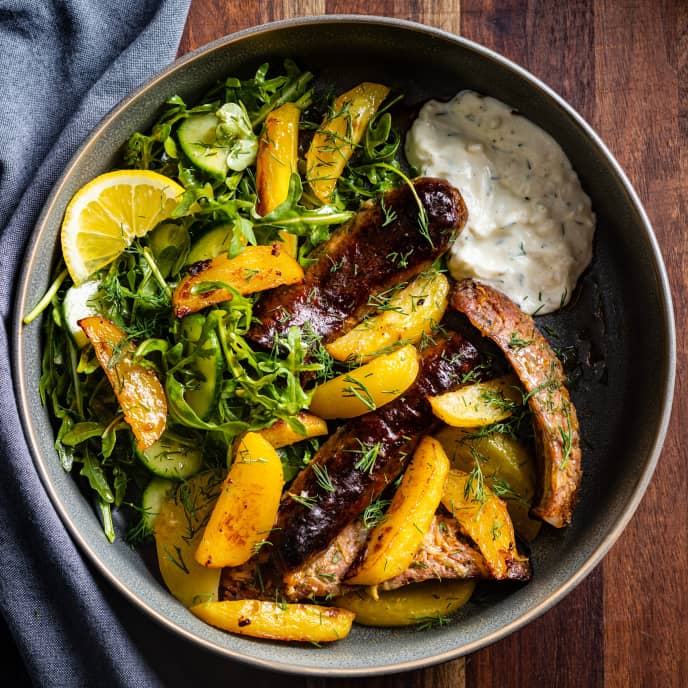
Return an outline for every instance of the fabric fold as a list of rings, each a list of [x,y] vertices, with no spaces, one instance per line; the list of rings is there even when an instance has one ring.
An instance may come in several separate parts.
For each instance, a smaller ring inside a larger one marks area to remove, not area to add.
[[[35,686],[166,686],[183,676],[180,656],[195,651],[199,660],[207,663],[209,656],[153,622],[121,596],[86,559],[70,537],[54,509],[36,471],[22,431],[13,390],[9,336],[12,324],[13,288],[22,268],[22,255],[39,214],[56,180],[81,143],[101,118],[127,94],[175,59],[190,0],[7,0],[0,8],[0,97],[0,131],[10,132],[0,138],[0,269],[5,278],[0,282],[0,450],[2,477],[0,487],[0,609]],[[217,670],[221,664],[213,657],[207,667]]]

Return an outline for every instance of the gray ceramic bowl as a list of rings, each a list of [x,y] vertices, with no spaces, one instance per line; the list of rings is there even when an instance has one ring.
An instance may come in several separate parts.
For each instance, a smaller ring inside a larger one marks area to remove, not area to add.
[[[332,16],[282,22],[245,31],[218,41],[178,61],[116,107],[93,132],[66,169],[44,209],[26,256],[26,269],[18,293],[14,339],[20,402],[27,436],[45,487],[76,541],[118,590],[164,625],[191,640],[224,655],[259,666],[302,674],[358,675],[397,671],[438,663],[477,650],[528,623],[564,597],[592,570],[623,530],[641,499],[655,466],[667,426],[673,390],[675,362],[674,325],[667,277],[652,229],[638,199],[621,169],[594,132],[562,99],[528,73],[491,51],[441,31],[401,21],[366,17]],[[127,136],[152,124],[159,105],[175,92],[191,101],[218,78],[231,74],[248,75],[264,60],[277,64],[287,55],[318,74],[319,83],[330,82],[343,89],[361,80],[379,80],[406,94],[411,105],[429,98],[448,98],[465,87],[502,99],[550,132],[567,152],[593,202],[598,221],[594,261],[581,282],[574,305],[543,322],[557,328],[560,343],[576,344],[582,364],[573,395],[581,416],[585,473],[580,501],[573,525],[563,532],[545,529],[532,548],[534,579],[527,586],[468,604],[451,624],[425,631],[410,629],[387,630],[356,627],[347,639],[323,649],[255,641],[219,632],[196,619],[164,590],[142,558],[120,541],[108,545],[92,506],[60,467],[53,448],[53,430],[38,393],[41,343],[37,324],[22,329],[20,318],[48,285],[48,276],[55,257],[60,223],[67,202],[79,187],[111,166]]]

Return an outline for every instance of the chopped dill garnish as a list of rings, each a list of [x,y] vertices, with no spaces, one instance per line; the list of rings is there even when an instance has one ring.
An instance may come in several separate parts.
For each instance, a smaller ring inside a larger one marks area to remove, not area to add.
[[[333,484],[326,465],[321,465],[314,461],[311,465],[315,474],[318,485],[326,492],[334,492],[335,488]]]
[[[309,509],[311,509],[315,507],[318,501],[316,496],[300,495],[295,494],[291,492],[287,492],[288,496],[294,501]]]
[[[451,620],[451,618],[438,612],[436,615],[431,615],[413,618],[414,621],[418,623],[417,627],[421,632],[435,627],[447,625]]]
[[[361,449],[355,450],[350,450],[360,454],[360,457],[354,467],[364,472],[372,473],[374,469],[377,457],[383,445],[382,441],[371,445],[368,445],[357,439]]]
[[[355,379],[352,375],[346,375],[343,379],[345,383],[350,383],[342,389],[342,395],[344,398],[351,397],[355,397],[367,408],[371,411],[375,410],[377,407],[372,394],[362,381]]]
[[[512,349],[517,349],[524,348],[535,342],[534,338],[529,339],[525,339],[520,336],[518,332],[515,331],[511,333],[509,341],[509,347]]]
[[[465,484],[464,493],[464,499],[478,502],[482,504],[487,501],[487,494],[485,490],[485,483],[483,471],[478,461],[476,461],[474,467],[469,474]]]
[[[368,505],[363,513],[363,524],[367,529],[371,529],[383,522],[385,516],[385,512],[392,500],[388,500],[379,498]]]

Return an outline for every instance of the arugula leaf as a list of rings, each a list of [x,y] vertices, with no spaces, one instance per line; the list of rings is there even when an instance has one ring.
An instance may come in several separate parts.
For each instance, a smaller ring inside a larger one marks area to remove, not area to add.
[[[257,295],[246,297],[230,289],[232,299],[197,315],[203,320],[200,339],[190,348],[171,309],[171,294],[181,278],[194,239],[219,223],[231,226],[230,256],[235,256],[247,245],[270,244],[284,231],[299,237],[298,260],[307,266],[312,250],[328,238],[333,227],[347,221],[363,200],[378,197],[398,182],[400,174],[396,159],[401,140],[386,106],[369,125],[365,136],[341,177],[336,203],[323,206],[313,201],[297,173],[292,175],[286,200],[265,217],[256,213],[255,151],[265,118],[271,110],[289,101],[302,110],[314,105],[313,76],[288,59],[274,75],[264,63],[247,79],[230,77],[216,84],[194,105],[175,95],[168,99],[151,129],[131,135],[121,154],[124,168],[149,169],[178,180],[185,191],[171,218],[134,243],[99,273],[98,311],[120,327],[136,345],[135,358],[159,372],[168,400],[168,433],[202,448],[207,465],[224,464],[228,448],[239,433],[268,427],[281,418],[297,431],[304,429],[295,416],[311,402],[305,381],[323,381],[335,374],[335,362],[309,328],[291,328],[271,351],[256,350],[247,336]],[[77,464],[86,489],[92,489],[107,538],[115,539],[112,510],[123,505],[136,515],[136,502],[150,475],[137,457],[134,437],[122,419],[122,409],[90,346],[78,351],[62,319],[63,297],[72,284],[62,263],[55,270],[55,280],[33,317],[43,314],[44,347],[39,391],[43,403],[49,406],[57,429],[55,446],[62,467],[71,472]],[[221,180],[194,166],[177,143],[177,128],[187,118],[209,112],[220,118],[216,133],[223,146],[230,149],[230,173]],[[201,419],[187,401],[188,391],[199,387],[199,359],[211,355],[204,345],[212,332],[219,343],[217,389],[210,409]],[[313,438],[280,450],[287,481],[310,461],[321,443]],[[375,459],[372,450],[367,457],[371,466]]]
[[[107,478],[99,460],[87,449],[83,455],[83,463],[80,475],[85,476],[93,490],[97,492],[101,499],[108,504],[114,502],[114,495],[108,483]]]
[[[292,60],[286,59],[283,65],[285,73],[268,79],[269,63],[264,63],[259,67],[253,78],[244,81],[231,77],[225,80],[225,102],[242,102],[248,113],[254,130],[264,121],[270,111],[287,102],[293,102],[301,109],[307,107],[312,99],[312,90],[308,90],[308,86],[314,76],[309,72],[302,72]]]

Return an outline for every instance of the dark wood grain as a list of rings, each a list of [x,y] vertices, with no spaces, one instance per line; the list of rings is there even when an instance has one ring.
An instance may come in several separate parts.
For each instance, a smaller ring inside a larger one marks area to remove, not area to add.
[[[673,418],[660,464],[637,514],[604,562],[605,644],[605,670],[609,686],[619,687],[631,685],[685,686],[688,679],[688,592],[686,568],[688,545],[688,492],[686,443],[681,431],[687,419],[685,318],[688,313],[686,290],[688,283],[688,238],[686,230],[688,160],[686,156],[686,5],[668,1],[650,3],[636,2],[630,14],[617,4],[605,3],[603,12],[595,15],[594,61],[599,65],[595,90],[595,125],[631,178],[646,207],[660,243],[671,276],[679,333],[679,373]],[[613,116],[621,109],[623,118]]]
[[[256,688],[271,686],[327,688],[408,686],[414,688],[545,686],[572,687],[685,686],[688,678],[688,445],[681,431],[688,423],[688,338],[682,325],[688,317],[688,25],[688,3],[684,0],[461,0],[284,0],[273,2],[214,0],[194,0],[180,48],[180,55],[223,35],[264,22],[293,16],[345,13],[376,14],[420,21],[459,34],[493,48],[524,66],[566,98],[595,127],[619,161],[639,193],[656,231],[672,284],[678,328],[678,377],[672,420],[656,474],[634,518],[602,564],[561,603],[522,630],[466,659],[420,671],[369,679],[303,679],[279,676],[227,663],[227,683],[248,683]]]
[[[532,72],[564,97],[585,117],[590,119],[595,111],[595,62],[583,57],[589,54],[593,43],[594,19],[593,0],[576,0],[566,3],[539,2],[463,0],[461,34],[503,54]],[[601,566],[575,591],[548,613],[525,628],[471,657],[467,664],[467,686],[490,686],[507,688],[531,684],[524,681],[524,676],[535,685],[595,688],[604,684],[604,633],[603,576]]]

